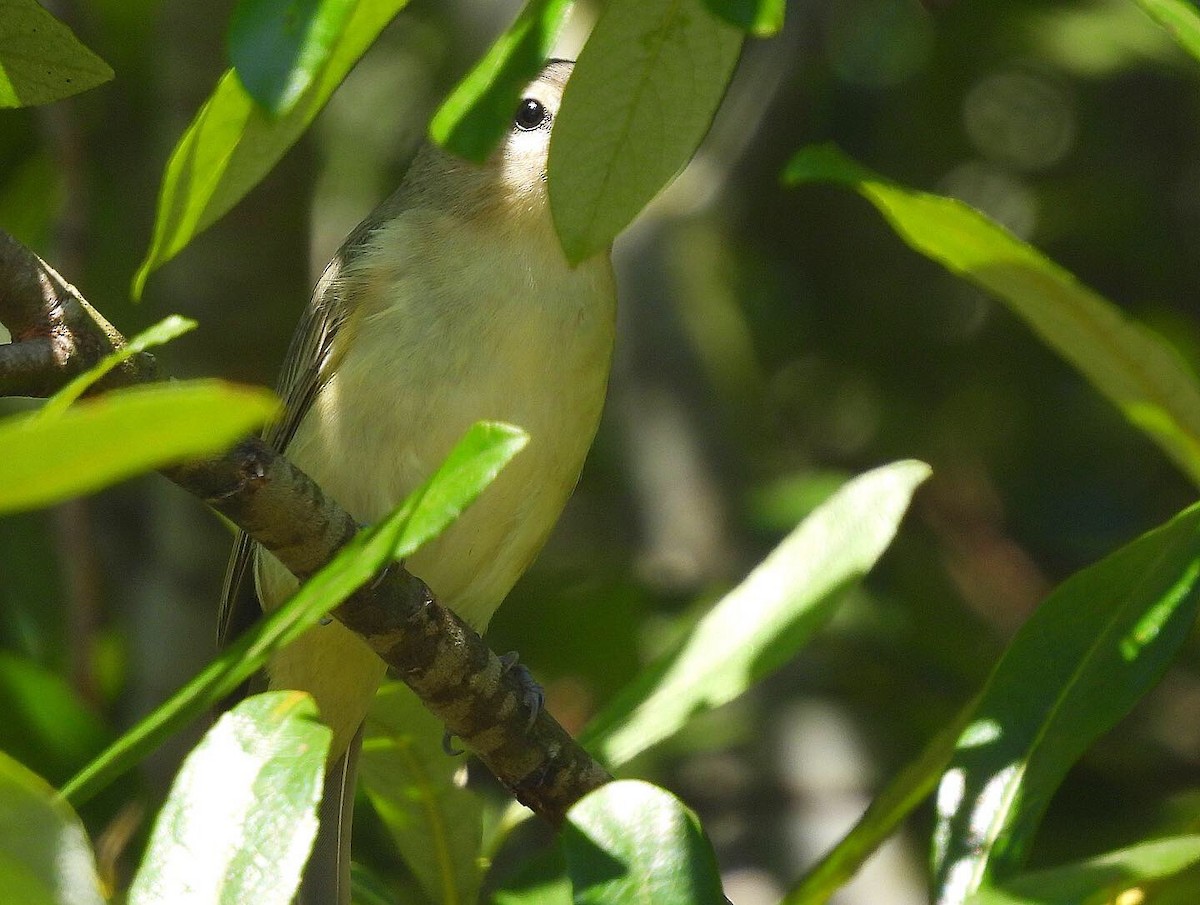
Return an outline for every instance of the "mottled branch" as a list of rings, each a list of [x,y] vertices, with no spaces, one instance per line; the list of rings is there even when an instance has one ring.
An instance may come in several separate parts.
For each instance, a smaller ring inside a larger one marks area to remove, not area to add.
[[[0,320],[12,335],[12,343],[0,345],[0,396],[48,396],[105,355],[125,345],[123,336],[94,309],[51,266],[0,229]],[[132,357],[96,384],[95,391],[155,378],[153,356],[143,354]]]
[[[422,581],[397,565],[370,581],[332,614],[349,628],[362,636],[445,724],[524,804],[555,825],[574,801],[611,778],[546,711],[541,712],[530,727],[522,683],[463,621],[441,605]],[[162,474],[239,525],[303,581],[327,563],[359,528],[352,518],[299,469],[258,439],[247,439],[224,455],[165,469]],[[0,395],[47,395],[126,341],[46,263],[0,230],[0,319],[14,336],[11,345],[0,345]],[[108,387],[155,379],[151,357],[136,355],[127,367],[113,371],[103,383]]]

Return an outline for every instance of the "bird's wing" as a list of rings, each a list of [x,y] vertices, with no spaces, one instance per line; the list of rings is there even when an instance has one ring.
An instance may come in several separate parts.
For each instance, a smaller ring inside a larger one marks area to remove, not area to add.
[[[334,364],[334,340],[347,315],[347,309],[338,277],[351,249],[349,241],[325,270],[293,335],[276,390],[284,402],[284,414],[264,431],[264,439],[277,453],[286,450],[316,396],[332,373]],[[245,532],[238,531],[233,551],[227,567],[218,615],[218,643],[224,645],[255,621],[261,613],[252,580],[247,580],[252,568],[255,544]]]
[[[335,340],[349,313],[348,292],[343,276],[349,264],[364,251],[376,229],[394,216],[406,204],[402,188],[380,205],[350,233],[337,253],[326,267],[294,332],[277,385],[277,391],[284,403],[283,415],[264,430],[263,438],[277,453],[285,451],[314,400],[337,366]],[[239,529],[226,571],[218,615],[218,644],[223,646],[254,622],[261,613],[252,579],[246,580],[254,559],[255,543]]]

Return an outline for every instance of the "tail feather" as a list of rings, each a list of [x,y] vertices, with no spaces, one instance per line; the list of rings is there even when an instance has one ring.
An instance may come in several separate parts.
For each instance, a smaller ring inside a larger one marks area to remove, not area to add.
[[[360,725],[345,753],[328,771],[319,811],[319,824],[318,833],[296,899],[296,905],[351,905],[350,846],[358,761],[362,746],[363,730]]]

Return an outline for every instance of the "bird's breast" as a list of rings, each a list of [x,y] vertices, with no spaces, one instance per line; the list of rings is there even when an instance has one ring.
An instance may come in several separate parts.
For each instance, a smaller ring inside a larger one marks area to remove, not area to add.
[[[465,619],[480,629],[542,546],[576,482],[597,426],[607,385],[615,318],[615,294],[607,256],[568,269],[556,246],[485,245],[469,234],[445,235],[425,224],[399,223],[386,227],[346,275],[351,314],[338,339],[338,362],[288,449],[289,456],[360,521],[379,520],[434,471],[455,443],[476,420],[499,420],[526,430],[530,441],[484,494],[446,532],[409,560],[409,568]]]

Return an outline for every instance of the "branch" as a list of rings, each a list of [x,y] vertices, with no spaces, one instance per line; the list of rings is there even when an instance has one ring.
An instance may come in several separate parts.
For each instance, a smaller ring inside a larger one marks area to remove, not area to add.
[[[423,581],[395,564],[363,587],[331,614],[362,637],[435,714],[523,804],[556,826],[572,803],[612,778],[544,709],[530,727],[520,680],[468,625],[438,602]],[[329,561],[360,527],[304,473],[258,439],[247,439],[223,455],[164,469],[162,474],[236,523],[303,581]],[[123,337],[45,262],[0,230],[0,321],[11,328],[13,343],[0,346],[0,395],[47,395],[126,341]],[[150,356],[137,356],[105,377],[104,389],[156,379]]]
[[[94,309],[51,266],[0,229],[0,322],[5,324],[12,335],[12,343],[0,345],[0,396],[47,396],[107,354],[125,345],[123,336]],[[96,384],[100,390],[157,378],[153,357],[144,353],[125,362]]]

